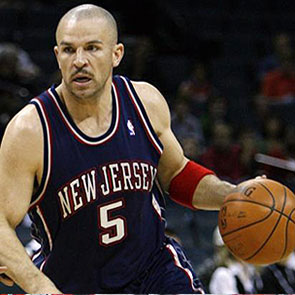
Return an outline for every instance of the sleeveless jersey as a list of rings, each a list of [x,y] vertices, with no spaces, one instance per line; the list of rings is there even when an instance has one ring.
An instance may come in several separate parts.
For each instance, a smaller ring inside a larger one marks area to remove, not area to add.
[[[96,138],[87,136],[75,124],[53,86],[29,102],[36,106],[44,132],[44,169],[41,183],[37,193],[31,198],[30,215],[33,222],[33,236],[41,242],[42,247],[35,260],[42,271],[65,293],[92,293],[99,288],[120,288],[134,280],[149,268],[163,244],[165,238],[164,233],[163,198],[156,180],[158,163],[162,150],[162,146],[150,123],[142,103],[129,79],[121,76],[114,76],[112,86],[112,122],[106,133]]]

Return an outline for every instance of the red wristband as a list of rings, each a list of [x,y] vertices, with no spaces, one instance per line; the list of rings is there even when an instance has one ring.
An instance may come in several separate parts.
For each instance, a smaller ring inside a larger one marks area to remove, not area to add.
[[[210,174],[214,174],[214,172],[192,161],[189,161],[180,173],[174,177],[171,181],[169,189],[169,193],[171,198],[176,202],[182,205],[191,209],[196,209],[192,204],[194,192],[201,179],[206,175]]]

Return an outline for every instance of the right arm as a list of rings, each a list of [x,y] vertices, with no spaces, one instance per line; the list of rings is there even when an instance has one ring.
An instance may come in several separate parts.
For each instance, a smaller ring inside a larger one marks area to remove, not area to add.
[[[172,131],[170,126],[171,120],[168,106],[164,98],[158,90],[147,83],[141,82],[133,82],[134,87],[141,98],[153,127],[164,147],[160,160],[158,168],[158,176],[162,187],[165,191],[169,191],[169,187],[173,178],[181,172],[189,161],[185,156],[181,146]],[[196,208],[206,210],[219,210],[223,203],[225,197],[236,189],[236,186],[225,181],[220,180],[217,176],[208,174],[201,179],[194,192],[193,196],[192,205]]]
[[[4,265],[8,267],[7,275],[11,278],[24,290],[28,293],[60,293],[53,283],[40,271],[35,267],[17,236],[15,230],[16,226],[21,222],[28,210],[33,190],[35,177],[40,178],[42,169],[43,149],[43,138],[41,124],[38,118],[37,112],[33,105],[29,105],[20,111],[12,120],[9,124],[5,132],[2,142],[0,152],[0,234],[1,238],[0,255],[0,265]]]

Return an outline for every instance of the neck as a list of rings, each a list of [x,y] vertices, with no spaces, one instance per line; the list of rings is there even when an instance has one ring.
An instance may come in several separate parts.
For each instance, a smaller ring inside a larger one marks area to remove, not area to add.
[[[80,96],[80,97],[70,92],[67,88],[63,81],[56,89],[56,90],[62,101],[65,105],[69,113],[74,120],[82,120],[88,117],[96,116],[100,117],[100,115],[105,113],[107,109],[111,109],[112,105],[112,98],[111,94],[112,84],[112,80],[108,81],[110,82],[105,83],[104,87],[95,92],[92,96],[86,97]]]
[[[69,92],[63,83],[56,88],[57,92],[65,106],[68,112],[77,126],[89,136],[95,136],[99,135],[107,130],[110,125],[112,117],[112,94],[111,90],[112,84],[110,79],[110,83],[106,83],[103,88],[98,91],[90,97],[79,97]]]

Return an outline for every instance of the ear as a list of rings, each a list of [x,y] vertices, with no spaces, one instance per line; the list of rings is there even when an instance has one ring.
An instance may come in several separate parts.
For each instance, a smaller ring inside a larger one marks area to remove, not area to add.
[[[119,43],[115,45],[113,55],[113,67],[117,67],[120,63],[124,55],[124,45],[121,43]]]
[[[55,47],[54,45],[54,50],[55,56],[60,70],[60,68],[58,56],[59,52],[57,44]]]

